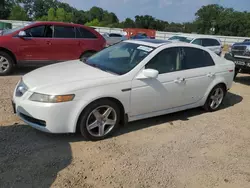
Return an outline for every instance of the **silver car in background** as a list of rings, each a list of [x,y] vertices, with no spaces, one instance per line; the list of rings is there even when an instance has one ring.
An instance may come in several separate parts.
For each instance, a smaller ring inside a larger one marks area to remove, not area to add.
[[[202,46],[209,49],[214,52],[218,55],[221,56],[223,50],[223,46],[220,40],[216,38],[212,37],[203,36],[199,36],[195,37],[186,35],[176,35],[171,37],[167,40],[178,41],[185,42],[194,44]]]
[[[106,47],[113,45],[127,39],[126,36],[118,33],[104,33],[102,36],[105,38],[106,42]]]

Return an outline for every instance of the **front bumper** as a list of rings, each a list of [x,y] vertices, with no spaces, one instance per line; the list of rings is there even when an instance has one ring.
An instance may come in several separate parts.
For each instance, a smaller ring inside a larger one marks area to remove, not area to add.
[[[224,57],[226,59],[234,62],[235,64],[236,69],[246,70],[250,71],[250,59],[239,58],[233,57],[230,53],[226,53]],[[244,65],[236,63],[239,62],[244,62]]]
[[[79,109],[77,101],[73,101],[61,103],[49,103],[33,102],[28,99],[32,93],[27,92],[24,96],[20,97],[13,97],[13,104],[14,112],[26,123],[32,127],[41,131],[51,133],[74,133],[76,129],[76,124],[78,117],[79,113]]]

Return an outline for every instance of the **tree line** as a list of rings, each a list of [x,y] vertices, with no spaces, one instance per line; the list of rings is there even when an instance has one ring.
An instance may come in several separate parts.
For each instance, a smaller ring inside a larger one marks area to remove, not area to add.
[[[70,22],[92,26],[114,27],[119,28],[139,28],[154,29],[159,31],[192,33],[221,35],[234,36],[245,36],[250,37],[250,12],[240,12],[230,8],[225,8],[216,4],[213,4],[201,7],[195,14],[195,19],[193,22],[177,23],[160,20],[148,15],[138,15],[133,19],[127,18],[123,21],[119,21],[119,20],[115,13],[107,11],[95,6],[87,11],[79,10],[66,3],[61,2],[57,0],[0,0],[0,19],[7,19],[29,21],[35,20],[44,21],[55,21]]]

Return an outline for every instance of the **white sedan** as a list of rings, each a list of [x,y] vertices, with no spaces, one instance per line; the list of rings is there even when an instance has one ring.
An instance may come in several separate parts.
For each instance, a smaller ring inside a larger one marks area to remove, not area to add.
[[[124,41],[101,51],[89,58],[84,60],[77,60],[50,65],[33,71],[23,76],[17,85],[14,92],[13,99],[13,105],[15,112],[22,120],[31,126],[39,130],[51,133],[73,133],[79,130],[83,136],[90,140],[100,140],[109,136],[122,124],[128,122],[175,112],[198,107],[203,106],[206,111],[214,111],[219,109],[227,92],[232,85],[235,66],[233,62],[225,60],[209,50],[201,46],[185,43],[147,39],[142,40],[132,40]]]

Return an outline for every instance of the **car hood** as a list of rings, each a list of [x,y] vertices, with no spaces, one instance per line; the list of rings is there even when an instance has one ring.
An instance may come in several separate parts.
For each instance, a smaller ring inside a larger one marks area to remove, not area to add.
[[[240,43],[235,43],[231,46],[245,45],[250,46],[250,42],[244,42]]]
[[[79,60],[75,60],[73,61],[69,61],[61,63],[59,63],[39,68],[23,76],[23,81],[28,87],[30,91],[34,91],[41,90],[44,88],[52,88],[57,85],[63,85],[75,82],[82,82],[80,83],[91,81],[89,80],[94,81],[102,79],[117,76],[112,74],[90,66],[84,63]]]

